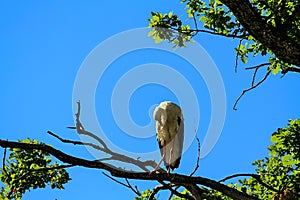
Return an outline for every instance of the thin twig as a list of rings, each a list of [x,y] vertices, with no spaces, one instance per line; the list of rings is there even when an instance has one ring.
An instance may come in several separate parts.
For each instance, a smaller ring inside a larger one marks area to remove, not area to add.
[[[170,193],[168,200],[171,200],[174,195],[173,193]]]
[[[47,133],[56,138],[62,142],[64,143],[68,143],[76,145],[81,145],[93,147],[94,149],[102,151],[109,154],[110,153],[112,152],[110,150],[99,146],[92,143],[83,142],[79,141],[70,140],[64,139],[51,131],[47,131]]]
[[[102,174],[114,181],[118,183],[119,184],[123,185],[123,186],[127,187],[129,186],[124,183],[116,179],[109,175],[104,172],[102,172]]]
[[[236,100],[233,107],[234,110],[237,110],[236,105],[237,107],[237,104],[242,97],[242,95],[243,97],[245,93],[256,88],[258,86],[265,81],[270,74],[271,72],[271,70],[269,70],[262,79],[262,80],[259,81],[259,82],[252,86],[242,91],[242,92],[238,98]]]
[[[269,63],[263,63],[255,66],[244,68],[247,70],[249,70],[263,67],[271,64],[272,63],[267,62]]]
[[[196,166],[193,171],[190,175],[191,176],[193,176],[198,169],[199,168],[200,154],[200,141],[198,137],[199,136],[196,136],[198,147],[198,154],[196,164]]]
[[[118,183],[119,184],[123,185],[123,186],[128,188],[132,190],[136,195],[140,196],[141,194],[141,193],[132,187],[127,178],[125,178],[125,179],[127,183],[127,184],[124,183],[116,179],[109,175],[104,172],[101,173],[110,179]]]
[[[85,131],[85,130],[79,119],[80,117],[80,115],[81,105],[79,100],[77,103],[78,108],[77,111],[76,115],[75,113],[76,119],[76,129],[79,135],[80,134],[86,135],[93,138],[103,146],[103,148],[104,148],[108,149],[106,145],[102,139],[98,137],[94,134],[90,133],[91,132]]]
[[[251,87],[253,87],[255,83],[255,80],[257,72],[259,68],[255,68],[255,70],[252,77]]]
[[[174,184],[170,184],[172,183],[167,184],[162,181],[158,181],[161,185],[156,186],[153,190],[151,194],[148,199],[151,200],[152,200],[157,193],[161,190],[170,190],[170,191],[173,197],[173,195],[175,195],[181,198],[183,198],[193,200],[193,197],[187,194],[183,194],[179,192],[178,191],[173,189],[172,186],[177,186]]]
[[[161,190],[166,190],[167,189],[166,186],[162,185],[159,185],[155,187],[151,193],[148,198],[148,200],[153,200],[154,199],[156,194]]]
[[[160,184],[166,187],[166,189],[170,190],[170,192],[177,196],[182,198],[191,199],[191,200],[193,199],[190,195],[186,194],[183,194],[177,191],[177,190],[179,187],[174,188],[176,189],[171,188],[177,185],[173,183],[166,184],[164,181],[158,181]]]
[[[263,186],[275,192],[280,192],[280,191],[263,182],[258,174],[250,174],[246,173],[242,173],[240,174],[236,174],[229,176],[226,177],[220,180],[219,182],[223,182],[233,178],[244,176],[249,176],[255,179]]]
[[[138,195],[142,195],[141,194],[138,189],[136,185],[134,189],[127,178],[125,178],[125,180],[128,185],[131,189],[131,190],[136,191],[137,196]]]
[[[198,25],[197,22],[194,11],[193,14],[193,19],[195,27],[195,29],[198,29]],[[196,33],[192,35],[192,37],[196,35],[198,33],[194,32]]]

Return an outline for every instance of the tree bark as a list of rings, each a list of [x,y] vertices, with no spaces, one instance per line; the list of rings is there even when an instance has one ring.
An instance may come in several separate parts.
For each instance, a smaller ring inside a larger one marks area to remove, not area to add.
[[[278,58],[287,63],[295,65],[300,67],[300,46],[297,42],[290,38],[278,28],[275,27],[267,23],[259,13],[257,9],[253,7],[249,0],[221,0],[221,2],[225,4],[232,12],[245,29],[257,40],[269,48]]]

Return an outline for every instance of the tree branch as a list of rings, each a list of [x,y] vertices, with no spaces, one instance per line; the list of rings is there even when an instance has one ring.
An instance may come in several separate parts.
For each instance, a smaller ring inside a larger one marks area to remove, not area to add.
[[[267,62],[269,63],[263,63],[256,66],[249,67],[245,68],[247,70],[260,68],[264,66],[270,65],[272,63]]]
[[[214,31],[212,31],[201,29],[190,29],[189,32],[193,33],[191,32],[200,33],[198,32],[206,33],[214,35],[222,36],[232,38],[238,38],[245,39],[248,35],[245,34],[245,35],[228,34],[219,33]],[[170,29],[180,33],[186,34],[188,32],[183,32],[183,31],[177,28],[170,27]],[[160,27],[163,28],[165,27]],[[157,27],[159,27],[158,25]]]
[[[249,0],[221,0],[222,4],[223,3],[230,9],[237,19],[242,25],[255,39],[259,41],[264,45],[268,47],[278,58],[284,62],[295,65],[300,67],[300,44],[296,43],[292,38],[290,38],[279,29],[270,24],[265,20],[263,18],[255,7],[253,7]]]
[[[259,183],[263,186],[275,192],[279,193],[280,191],[263,182],[258,174],[250,174],[246,173],[242,173],[240,174],[236,174],[226,177],[219,181],[219,182],[223,182],[230,179],[243,176],[250,176],[258,181],[258,183]]]
[[[239,101],[245,94],[247,92],[254,89],[266,80],[269,75],[270,75],[271,71],[270,69],[265,75],[262,80],[261,80],[257,83],[254,85],[252,83],[252,86],[242,91],[242,92],[238,98],[236,100],[233,107],[234,110],[237,110],[236,105],[237,107],[237,104]]]
[[[136,194],[139,196],[142,194],[137,190],[137,187],[135,188],[132,187],[128,180],[128,179],[125,178],[125,179],[127,183],[128,184],[122,183],[124,182],[119,181],[111,176],[103,172],[102,174],[105,175],[105,176],[119,184],[120,184],[130,189]]]
[[[110,172],[112,176],[116,177],[132,179],[141,180],[169,181],[174,183],[183,184],[200,184],[213,189],[219,191],[228,196],[235,199],[244,200],[251,200],[258,199],[249,195],[236,190],[220,183],[216,181],[201,177],[193,177],[182,175],[176,174],[158,173],[149,175],[149,172],[136,172],[123,170],[111,165],[102,163],[103,162],[92,161],[80,158],[75,157],[67,154],[48,145],[44,144],[31,144],[9,141],[4,140],[0,140],[0,146],[3,148],[18,148],[28,150],[36,149],[50,154],[58,159],[63,162],[76,166],[80,166],[88,168],[101,169],[105,170]]]
[[[7,148],[4,148],[3,158],[2,163],[2,167],[3,171],[7,176],[8,174],[5,168],[5,164],[6,160],[5,162],[6,158]]]
[[[296,67],[287,67],[280,72],[284,75],[289,72],[293,72],[300,73],[300,68]]]
[[[145,161],[141,161],[137,159],[135,159],[125,156],[121,154],[116,153],[112,151],[111,151],[105,144],[106,148],[101,147],[92,143],[90,143],[78,141],[64,139],[54,133],[50,131],[47,131],[47,133],[60,140],[61,142],[66,143],[77,145],[89,146],[95,149],[106,153],[110,155],[111,155],[111,157],[103,159],[99,159],[98,161],[109,160],[115,160],[123,162],[132,164],[137,166],[143,170],[146,171],[150,171],[146,168],[147,166],[154,167],[156,166],[156,163],[153,161],[149,160]],[[90,135],[95,135],[91,133],[90,133]]]
[[[196,166],[193,171],[190,175],[191,176],[193,176],[198,169],[199,168],[200,154],[200,141],[198,137],[199,136],[196,136],[197,144],[198,144],[198,148],[197,152],[198,152],[196,164]]]

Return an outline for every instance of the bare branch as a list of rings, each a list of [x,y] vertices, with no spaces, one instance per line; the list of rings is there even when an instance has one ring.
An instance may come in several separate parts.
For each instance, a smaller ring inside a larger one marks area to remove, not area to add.
[[[117,160],[123,162],[130,163],[139,167],[143,170],[146,171],[150,171],[146,168],[147,166],[154,167],[156,166],[156,163],[153,161],[149,160],[145,161],[141,161],[137,159],[135,159],[113,152],[109,149],[107,148],[103,148],[99,146],[92,143],[90,143],[78,141],[64,139],[59,136],[56,134],[50,131],[47,131],[47,133],[60,140],[60,141],[64,143],[68,143],[76,145],[83,145],[92,147],[97,150],[104,152],[111,155],[111,157],[107,158],[98,159],[97,161],[111,160]]]
[[[193,13],[193,20],[195,27],[195,29],[198,29],[197,18],[196,20],[195,13]],[[192,37],[197,35],[197,32],[195,32],[192,36]]]
[[[237,107],[237,104],[242,97],[243,97],[245,93],[256,88],[258,86],[265,81],[270,74],[271,72],[271,70],[268,70],[268,71],[262,79],[263,80],[261,80],[257,83],[254,85],[253,85],[250,87],[242,91],[242,92],[238,98],[236,100],[233,107],[234,110],[237,110],[236,105]]]
[[[271,190],[278,193],[279,191],[280,193],[280,191],[263,182],[258,174],[250,174],[246,173],[242,173],[240,174],[236,174],[229,176],[226,177],[219,181],[219,182],[223,182],[230,179],[243,176],[249,176],[257,180],[259,184],[260,183],[263,186],[269,189],[270,190]]]
[[[76,145],[83,145],[92,147],[97,150],[104,152],[112,156],[108,158],[97,159],[97,161],[111,160],[115,160],[127,163],[130,163],[137,166],[143,170],[145,171],[149,171],[146,167],[148,166],[153,167],[157,166],[155,162],[150,160],[146,161],[139,161],[141,160],[131,158],[124,155],[113,152],[109,149],[107,148],[103,148],[99,146],[92,143],[88,143],[79,141],[67,140],[62,138],[54,133],[50,131],[46,132],[58,139],[64,143],[68,143]]]
[[[247,70],[260,68],[271,64],[272,63],[267,62],[269,63],[263,63],[256,66],[249,67],[245,68]]]
[[[199,168],[200,154],[200,141],[197,135],[196,138],[198,146],[198,154],[196,164],[196,166],[192,173],[191,172],[190,176],[193,176],[198,169]]]
[[[140,193],[136,185],[134,189],[126,177],[125,180],[129,187],[134,191],[136,191],[136,194],[139,195]]]
[[[136,195],[140,196],[141,194],[138,190],[133,188],[129,182],[128,179],[125,178],[125,179],[127,183],[127,184],[124,183],[118,180],[107,174],[103,172],[102,174],[105,175],[105,176],[119,184],[123,185],[123,186],[128,188],[132,190]]]
[[[256,75],[259,68],[255,68],[255,70],[252,77],[251,87],[253,87],[255,83]]]
[[[78,134],[81,134],[86,135],[93,138],[103,146],[103,148],[108,149],[106,145],[103,140],[94,134],[90,132],[86,131],[85,130],[79,119],[80,117],[80,111],[81,107],[80,105],[80,101],[77,102],[78,108],[76,115],[75,113],[76,119],[76,129]]]

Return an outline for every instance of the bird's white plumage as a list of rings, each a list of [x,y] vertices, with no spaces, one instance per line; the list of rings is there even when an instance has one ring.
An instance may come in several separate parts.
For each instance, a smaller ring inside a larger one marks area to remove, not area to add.
[[[158,106],[156,108],[154,112],[153,116],[156,121],[156,127],[157,141],[158,141],[164,163],[166,167],[171,169],[178,168],[180,161],[182,152],[184,136],[184,124],[182,112],[180,107],[173,102],[167,101],[168,102],[163,102]]]

